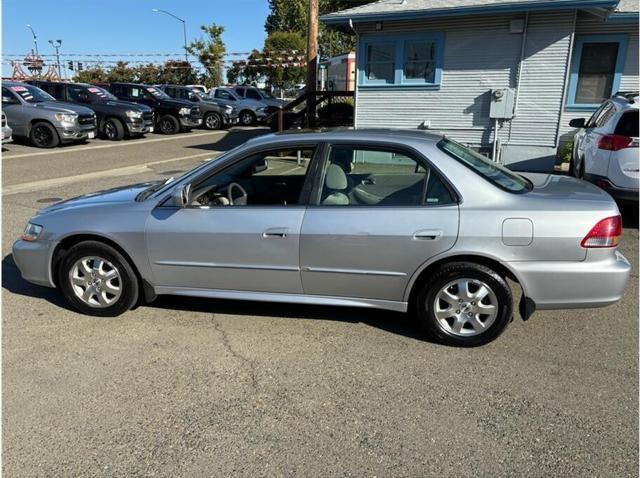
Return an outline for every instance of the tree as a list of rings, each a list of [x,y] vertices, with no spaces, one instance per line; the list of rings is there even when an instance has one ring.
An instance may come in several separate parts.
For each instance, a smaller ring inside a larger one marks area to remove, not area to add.
[[[128,62],[122,61],[118,61],[117,64],[110,69],[107,75],[109,82],[131,82],[135,81],[136,77],[136,72],[134,68],[129,67]]]
[[[98,63],[98,65],[76,72],[73,78],[73,81],[81,83],[103,83],[108,81],[108,74]]]
[[[298,62],[299,60],[294,58],[290,60],[289,57],[294,57],[298,55],[289,55],[283,54],[280,52],[296,50],[301,56],[306,48],[306,39],[298,32],[291,31],[289,32],[273,32],[269,34],[264,44],[264,56],[269,57],[283,58],[280,60],[276,60],[275,63],[289,63]],[[300,83],[304,83],[306,75],[306,66],[299,67],[289,66],[263,66],[263,74],[271,85],[278,86],[282,88],[288,88]]]
[[[192,41],[187,47],[188,53],[197,56],[198,60],[202,65],[206,72],[205,84],[210,87],[215,86],[220,86],[222,82],[223,61],[226,49],[225,45],[222,39],[222,35],[224,31],[224,27],[213,23],[208,26],[202,24],[201,29],[205,34],[205,38]]]

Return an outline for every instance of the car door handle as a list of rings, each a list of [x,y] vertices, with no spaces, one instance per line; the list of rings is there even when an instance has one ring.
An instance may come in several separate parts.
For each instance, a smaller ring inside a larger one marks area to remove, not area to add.
[[[286,228],[271,228],[262,233],[263,238],[285,238],[287,235],[288,229]]]
[[[436,240],[440,238],[444,233],[440,230],[421,230],[414,233],[413,236],[413,240]]]

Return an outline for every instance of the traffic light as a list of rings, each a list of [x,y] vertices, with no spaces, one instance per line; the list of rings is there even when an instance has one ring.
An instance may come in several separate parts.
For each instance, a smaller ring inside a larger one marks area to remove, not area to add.
[[[73,71],[74,69],[73,61],[68,61],[68,69]]]
[[[83,69],[83,63],[78,61],[77,66],[78,71],[82,71]]]

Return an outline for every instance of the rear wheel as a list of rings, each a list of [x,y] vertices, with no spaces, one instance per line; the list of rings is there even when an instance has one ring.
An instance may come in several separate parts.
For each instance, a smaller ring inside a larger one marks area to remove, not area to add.
[[[118,316],[133,307],[138,299],[139,290],[138,281],[131,265],[117,250],[105,244],[95,241],[86,241],[73,246],[64,256],[58,270],[58,284],[67,301],[76,309],[82,313],[95,316],[108,317]]]
[[[159,129],[162,134],[177,134],[180,130],[180,125],[178,120],[174,116],[170,115],[165,115],[160,118],[159,125]]]
[[[441,343],[458,346],[475,346],[485,344],[499,336],[511,320],[513,304],[511,291],[505,280],[493,270],[482,265],[466,262],[455,262],[444,265],[436,271],[431,281],[422,284],[415,295],[415,307],[420,324],[429,335]]]
[[[211,130],[217,130],[221,129],[222,125],[222,119],[219,114],[214,112],[210,112],[205,115],[204,120],[205,128]]]
[[[109,140],[117,141],[124,138],[124,127],[121,121],[115,118],[110,118],[105,121],[103,128],[104,136]]]
[[[52,148],[57,146],[60,141],[56,130],[51,124],[44,122],[40,122],[33,125],[30,132],[30,140],[36,147],[45,148]]]

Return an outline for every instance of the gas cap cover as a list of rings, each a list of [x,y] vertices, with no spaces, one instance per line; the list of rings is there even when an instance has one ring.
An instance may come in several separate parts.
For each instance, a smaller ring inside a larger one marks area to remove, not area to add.
[[[533,241],[533,222],[527,218],[508,218],[503,221],[502,228],[502,243],[508,246],[529,246]]]

